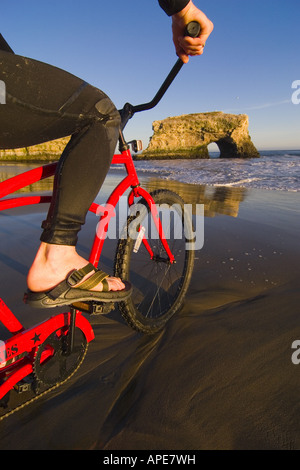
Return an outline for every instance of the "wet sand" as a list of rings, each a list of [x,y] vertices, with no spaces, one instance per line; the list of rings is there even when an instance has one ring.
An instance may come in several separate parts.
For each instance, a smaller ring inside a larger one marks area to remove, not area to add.
[[[300,413],[299,388],[300,366],[292,363],[292,343],[300,337],[300,254],[299,239],[300,217],[300,193],[242,190],[235,188],[208,188],[151,179],[144,180],[148,187],[163,187],[177,190],[189,202],[205,203],[205,246],[197,252],[193,277],[184,307],[168,324],[164,331],[150,337],[136,333],[125,324],[117,311],[105,316],[90,318],[96,336],[82,366],[71,380],[50,394],[0,423],[0,449],[54,450],[59,449],[138,450],[265,449],[300,449]],[[0,258],[1,296],[27,328],[54,314],[53,310],[34,310],[22,304],[27,272],[37,247],[43,212],[21,209],[0,214]],[[93,237],[95,219],[91,214],[81,235],[79,247],[81,253],[88,257],[88,246]],[[107,240],[102,267],[111,272],[115,242]],[[6,332],[1,325],[1,338],[5,338]],[[104,188],[109,191],[111,182]]]

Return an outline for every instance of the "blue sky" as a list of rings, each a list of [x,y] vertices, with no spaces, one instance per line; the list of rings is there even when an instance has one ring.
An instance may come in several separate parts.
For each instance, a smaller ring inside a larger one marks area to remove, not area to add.
[[[299,56],[300,37],[299,32],[300,0],[252,0],[246,3],[239,0],[194,0],[195,5],[202,9],[215,24],[215,29],[208,42],[203,57],[191,58],[189,64],[185,65],[160,104],[153,110],[137,114],[129,124],[126,133],[128,140],[135,138],[142,139],[146,147],[152,132],[152,122],[166,117],[190,113],[221,111],[249,115],[251,136],[254,143],[259,149],[300,149],[300,105],[292,104],[292,82],[300,79]],[[159,6],[157,0],[84,0],[11,0],[1,4],[1,31],[16,53],[58,66],[82,78],[106,92],[120,109],[127,100],[133,104],[150,101],[176,60],[171,34],[171,21]]]

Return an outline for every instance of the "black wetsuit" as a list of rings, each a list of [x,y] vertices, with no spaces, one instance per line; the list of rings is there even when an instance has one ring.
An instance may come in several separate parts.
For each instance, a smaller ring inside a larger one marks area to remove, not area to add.
[[[72,136],[59,161],[54,183],[53,196],[46,221],[43,222],[42,242],[61,245],[76,245],[79,230],[84,223],[89,208],[99,191],[108,172],[118,139],[120,120],[120,116],[113,103],[103,92],[80,79],[60,69],[38,61],[15,55],[0,34],[0,78],[6,85],[6,104],[0,104],[0,148],[4,149],[26,147],[67,136]],[[161,6],[169,16],[180,11],[188,4],[190,0],[158,0]]]

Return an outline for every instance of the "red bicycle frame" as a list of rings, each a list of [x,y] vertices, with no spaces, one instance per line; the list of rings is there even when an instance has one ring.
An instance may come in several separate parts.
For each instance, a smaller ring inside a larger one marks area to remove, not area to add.
[[[0,372],[4,371],[10,375],[0,387],[0,399],[17,383],[32,372],[32,359],[39,345],[55,330],[70,325],[70,313],[57,315],[26,331],[23,326],[0,297],[0,320],[13,336],[2,344],[2,352],[0,346]],[[90,254],[89,261],[97,268],[111,218],[115,216],[115,209],[122,195],[131,187],[131,191],[128,197],[128,206],[134,205],[134,199],[143,197],[150,208],[154,223],[171,262],[173,262],[174,258],[164,234],[162,226],[154,200],[148,192],[140,186],[139,180],[135,169],[130,150],[128,148],[113,157],[112,164],[124,164],[127,175],[112,192],[104,206],[94,203],[90,207],[91,213],[101,214],[97,230]],[[29,185],[54,175],[58,163],[52,163],[28,171],[0,183],[0,211],[13,208],[51,202],[51,196],[18,196],[11,198],[7,198],[8,195]],[[82,316],[81,312],[76,311],[75,325],[83,331],[89,343],[94,337],[90,323]],[[154,255],[144,234],[143,241],[151,259]]]
[[[171,262],[173,262],[174,258],[169,247],[159,218],[154,200],[147,191],[140,187],[140,185],[130,150],[128,149],[122,151],[121,155],[118,154],[113,157],[112,164],[124,164],[128,175],[122,180],[112,193],[106,203],[106,207],[116,207],[121,196],[132,186],[132,190],[128,198],[128,203],[130,207],[134,202],[134,198],[143,197],[149,205],[156,228]],[[22,174],[13,177],[5,181],[0,183],[0,211],[13,208],[18,207],[51,202],[51,196],[22,196],[2,200],[5,196],[36,182],[54,175],[57,164],[56,162],[30,170]],[[89,261],[95,266],[98,266],[101,253],[110,220],[115,214],[99,204],[93,203],[89,210],[97,215],[102,213],[90,255]],[[143,242],[151,257],[154,255],[144,235]]]
[[[109,209],[108,211],[106,208],[96,204],[91,206],[90,210],[95,213],[103,212],[102,213],[90,256],[90,262],[97,266],[99,262],[100,256],[110,220],[115,214],[110,208],[115,208],[121,197],[131,186],[132,189],[128,197],[128,205],[132,206],[135,198],[143,197],[150,208],[154,223],[163,245],[169,257],[171,263],[174,263],[174,257],[170,249],[163,231],[162,225],[158,215],[157,209],[154,201],[150,194],[140,186],[138,178],[131,154],[129,149],[122,151],[121,155],[114,155],[112,162],[112,164],[124,164],[127,172],[127,175],[114,190],[108,199],[106,205]],[[144,234],[143,238],[143,242],[151,258],[153,257],[153,252]]]
[[[74,326],[80,327],[88,343],[93,340],[94,335],[91,325],[81,312],[72,307],[70,312],[56,315],[30,329],[26,330],[0,297],[0,320],[12,335],[6,342],[0,341],[0,400],[19,382],[33,372],[33,361],[39,347],[54,331],[60,330],[65,331],[70,330],[70,344],[72,344],[72,332]],[[141,187],[132,158],[129,146],[125,142],[122,132],[126,124],[135,112],[153,108],[161,98],[182,67],[183,62],[179,59],[156,95],[152,101],[143,105],[133,106],[127,103],[120,112],[122,120],[120,135],[120,153],[113,156],[112,164],[124,164],[127,175],[112,192],[104,206],[94,203],[90,206],[90,211],[100,216],[99,223],[90,254],[89,261],[97,268],[111,218],[115,215],[115,209],[120,199],[129,188],[131,188],[128,198],[128,207],[133,206],[135,198],[144,198],[149,208],[157,231],[171,263],[175,262],[174,257],[170,249],[164,233],[155,202],[149,193]],[[0,211],[19,207],[51,202],[51,196],[22,196],[8,197],[13,193],[29,185],[55,175],[57,162],[38,167],[20,174],[0,183]],[[144,234],[142,240],[151,259],[154,255]]]

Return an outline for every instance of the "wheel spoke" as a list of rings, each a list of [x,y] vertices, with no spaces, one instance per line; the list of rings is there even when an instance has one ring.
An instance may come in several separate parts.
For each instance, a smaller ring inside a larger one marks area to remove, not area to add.
[[[117,276],[132,282],[134,289],[132,297],[127,301],[119,304],[121,313],[131,326],[145,332],[153,332],[163,327],[166,322],[181,306],[188,287],[192,272],[194,259],[194,253],[186,250],[183,217],[183,201],[176,194],[166,190],[158,190],[151,194],[156,204],[165,206],[160,212],[164,233],[166,234],[169,247],[175,259],[175,263],[170,263],[161,239],[155,239],[153,233],[147,238],[154,256],[152,260],[143,243],[137,253],[132,253],[135,241],[129,237],[119,241],[117,250],[119,254],[116,259],[115,272]],[[143,226],[148,228],[149,233],[151,225],[152,217],[148,210],[145,220],[138,222]],[[128,225],[134,221],[134,216],[128,218]],[[190,226],[186,225],[192,234],[192,225],[190,220]],[[144,200],[143,204],[147,205]]]

